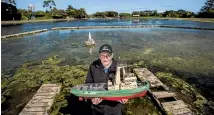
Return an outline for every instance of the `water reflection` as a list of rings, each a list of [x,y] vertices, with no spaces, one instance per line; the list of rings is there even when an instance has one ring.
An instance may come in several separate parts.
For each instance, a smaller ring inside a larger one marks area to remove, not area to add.
[[[85,46],[87,47],[89,51],[87,52],[91,55],[93,55],[93,50],[95,47],[95,45],[91,45],[89,46]]]

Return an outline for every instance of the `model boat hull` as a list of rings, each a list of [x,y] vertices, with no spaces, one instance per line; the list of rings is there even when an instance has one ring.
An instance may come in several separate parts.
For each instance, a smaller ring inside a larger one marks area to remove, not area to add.
[[[86,99],[91,98],[102,98],[104,100],[114,100],[129,99],[137,97],[141,97],[145,96],[145,95],[147,91],[150,87],[149,83],[148,82],[138,83],[138,87],[134,89],[130,89],[116,90],[107,90],[107,86],[104,84],[84,84],[73,87],[72,86],[71,93],[79,97],[86,98]]]

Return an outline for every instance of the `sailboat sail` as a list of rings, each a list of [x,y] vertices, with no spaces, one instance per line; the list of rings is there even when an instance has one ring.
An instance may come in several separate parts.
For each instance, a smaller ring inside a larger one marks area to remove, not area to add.
[[[91,33],[89,31],[89,40],[91,40]]]
[[[94,40],[92,39],[90,31],[88,37],[89,35],[89,37],[87,41],[85,41],[85,45],[92,45],[96,44]]]

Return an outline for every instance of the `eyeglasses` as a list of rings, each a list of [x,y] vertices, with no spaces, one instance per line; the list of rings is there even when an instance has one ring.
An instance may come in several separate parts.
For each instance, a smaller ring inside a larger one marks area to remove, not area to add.
[[[106,55],[99,54],[101,55],[98,56],[102,59],[107,58],[107,59],[111,57],[111,55],[110,54]]]

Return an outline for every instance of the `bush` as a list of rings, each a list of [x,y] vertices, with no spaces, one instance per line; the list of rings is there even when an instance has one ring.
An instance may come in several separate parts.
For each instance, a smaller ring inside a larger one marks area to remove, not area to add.
[[[35,13],[35,17],[43,17],[47,14],[46,13],[42,11],[38,11]]]
[[[22,15],[21,20],[28,20],[28,17],[24,16],[23,17]]]
[[[57,15],[52,16],[53,19],[63,19],[63,16]]]
[[[130,17],[132,15],[128,13],[120,13],[119,16],[122,17]]]
[[[197,17],[202,18],[214,18],[214,12],[200,12]]]

